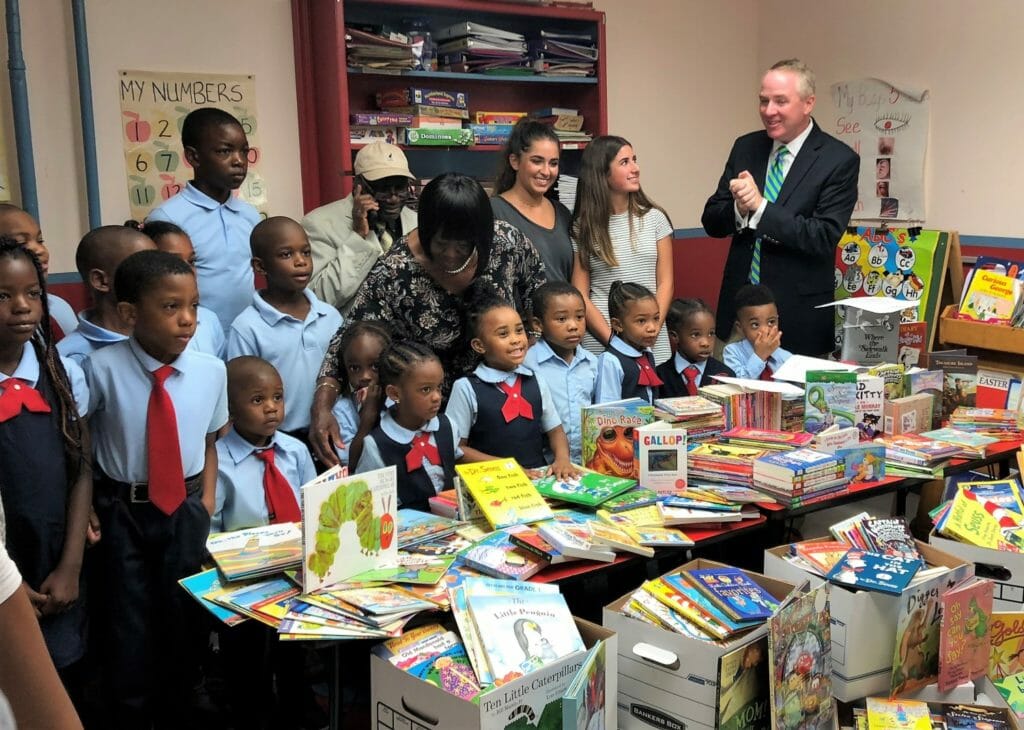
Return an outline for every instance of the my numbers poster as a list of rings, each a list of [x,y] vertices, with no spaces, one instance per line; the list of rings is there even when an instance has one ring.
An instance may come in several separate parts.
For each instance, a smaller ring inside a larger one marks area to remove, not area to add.
[[[182,190],[192,177],[191,168],[185,159],[181,139],[181,127],[187,114],[194,109],[211,106],[227,111],[239,120],[247,136],[250,148],[248,174],[239,191],[240,196],[265,213],[267,202],[266,184],[261,171],[262,154],[257,123],[254,76],[134,71],[120,71],[121,131],[124,146],[128,195],[132,218],[142,221],[151,210]]]
[[[908,301],[908,308],[902,311],[901,318],[903,322],[927,321],[928,335],[926,342],[931,342],[931,336],[937,320],[936,312],[945,271],[949,233],[925,229],[913,237],[908,229],[890,229],[859,227],[853,232],[847,231],[837,245],[835,263],[835,300],[853,297],[874,296],[890,297]],[[836,345],[841,346],[842,329],[845,307],[836,307]]]

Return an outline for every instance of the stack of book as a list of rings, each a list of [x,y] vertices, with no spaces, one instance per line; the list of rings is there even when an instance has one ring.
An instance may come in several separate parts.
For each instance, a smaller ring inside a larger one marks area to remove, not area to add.
[[[593,139],[593,135],[583,130],[584,118],[578,108],[550,107],[531,111],[530,116],[550,126],[559,140],[563,148],[578,149]]]
[[[1008,711],[1001,708],[946,704],[936,705],[937,711],[933,712],[926,702],[899,698],[866,698],[866,708],[854,707],[852,711],[856,727],[867,730],[897,728],[930,730],[934,728],[948,728],[952,730],[983,728],[990,730],[1012,730],[1014,723]]]
[[[464,644],[458,634],[435,622],[412,630],[399,637],[387,640],[373,647],[371,651],[399,668],[464,700],[471,701],[480,693],[480,683],[470,661]]]
[[[830,526],[829,531],[836,540],[844,542],[851,546],[866,550],[912,558],[921,557],[905,520],[900,517],[877,518],[864,511]]]
[[[396,33],[376,33],[351,27],[345,27],[347,58],[347,66],[372,71],[389,71],[400,72],[414,69],[418,63],[418,57],[422,52],[422,43],[410,43],[407,35]]]
[[[542,75],[551,76],[576,76],[583,77],[595,75],[596,64],[599,52],[593,40],[589,34],[559,32],[540,30],[538,39],[529,41],[530,57],[534,71]]]
[[[950,417],[950,426],[961,431],[967,431],[983,434],[1001,440],[1019,440],[1023,437],[1018,420],[1018,411],[1013,409],[995,408],[975,408],[960,406],[953,411]]]
[[[439,68],[446,71],[465,73],[478,73],[496,75],[532,75],[533,71],[527,56],[527,45],[523,34],[468,21],[463,21],[434,32],[434,40],[439,44],[437,48]]]
[[[452,534],[460,524],[458,521],[411,509],[399,509],[397,513],[397,540],[399,550],[406,549],[425,543],[432,542]]]
[[[952,444],[961,448],[957,457],[972,459],[980,459],[985,457],[987,448],[1000,440],[980,432],[973,432],[951,427],[947,427],[923,432],[919,435],[934,440]]]
[[[244,580],[271,575],[300,566],[303,558],[302,531],[297,523],[282,523],[228,532],[211,534],[206,541],[207,548],[223,578],[227,582]]]
[[[700,396],[684,396],[678,397],[656,399],[654,403],[656,416],[660,419],[680,426],[686,429],[689,442],[706,440],[717,437],[723,430],[725,425],[723,409],[719,404]]]
[[[753,488],[766,493],[780,503],[792,507],[802,506],[817,501],[844,489],[848,483],[844,461],[842,457],[808,448],[802,448],[786,452],[773,452],[755,459],[753,466]]]
[[[766,453],[763,449],[716,443],[703,443],[691,450],[688,456],[688,473],[691,480],[753,487],[753,476],[754,460]]]
[[[647,581],[635,591],[623,608],[626,614],[639,620],[698,639],[708,641],[725,641],[764,623],[778,606],[778,601],[746,572],[736,568],[726,566],[718,568],[696,568],[684,570]]]
[[[925,476],[935,478],[941,477],[944,468],[950,459],[959,454],[960,446],[930,439],[917,434],[906,433],[893,436],[885,435],[875,441],[885,446],[887,473],[898,476]]]
[[[779,427],[781,430],[790,432],[802,430],[805,411],[804,399],[801,397],[783,397],[781,401],[781,423]]]
[[[736,427],[724,431],[719,438],[720,442],[772,451],[788,451],[809,446],[813,439],[812,435],[805,432],[792,432],[744,427]]]
[[[747,389],[741,386],[729,383],[719,383],[712,385],[704,386],[699,389],[700,395],[722,406],[725,428],[746,427],[770,430],[782,430],[782,398],[781,393]]]

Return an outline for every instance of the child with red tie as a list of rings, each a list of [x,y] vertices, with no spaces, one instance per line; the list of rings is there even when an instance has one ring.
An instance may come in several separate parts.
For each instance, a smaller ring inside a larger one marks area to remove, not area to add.
[[[86,617],[80,593],[81,570],[92,490],[91,471],[86,453],[88,438],[84,418],[89,398],[84,375],[75,363],[57,356],[50,327],[43,269],[37,257],[17,241],[0,237],[0,496],[7,519],[7,547],[21,574],[53,662],[74,699],[78,698],[74,667],[84,654]]]
[[[309,451],[303,443],[279,430],[286,414],[284,385],[278,372],[267,360],[243,355],[227,362],[228,411],[233,425],[217,443],[218,467],[216,505],[210,531],[230,531],[263,525],[301,521],[300,487],[317,475]],[[298,644],[279,642],[274,632],[256,621],[227,629],[220,634],[220,647],[233,719],[238,727],[260,727],[268,720],[273,727],[285,727],[289,721],[298,722],[301,710],[313,704],[312,692],[303,680],[304,653]]]
[[[702,299],[676,299],[672,301],[666,319],[666,325],[674,355],[655,369],[663,383],[660,389],[660,398],[698,395],[699,387],[716,383],[714,375],[734,376],[733,371],[712,355],[716,336],[715,315]]]
[[[725,364],[741,378],[770,380],[776,372],[793,354],[781,347],[782,334],[778,310],[773,292],[767,286],[748,284],[739,289],[735,297],[736,319],[734,325],[734,339],[724,347],[723,356]]]
[[[198,657],[205,638],[203,613],[176,582],[200,570],[215,500],[217,473],[216,435],[228,420],[225,365],[219,358],[187,348],[196,328],[199,296],[194,273],[189,265],[172,254],[148,249],[131,255],[119,265],[113,278],[118,311],[134,334],[92,353],[86,361],[95,474],[95,507],[103,532],[99,555],[101,570],[107,580],[104,649],[107,673],[108,727],[195,727],[189,708],[198,676]]]
[[[523,365],[528,347],[528,337],[520,314],[508,303],[481,289],[471,300],[466,331],[473,336],[469,346],[484,359],[470,375],[456,380],[445,414],[458,432],[465,461],[472,462],[512,457],[525,469],[542,469],[547,467],[544,454],[545,435],[554,458],[549,471],[560,478],[572,477],[579,472],[571,466],[568,443],[556,408],[544,381]]]
[[[613,334],[605,351],[599,356],[595,396],[595,404],[638,397],[653,405],[654,399],[659,397],[662,381],[656,372],[652,348],[657,340],[662,324],[660,311],[656,296],[647,288],[637,283],[614,281],[609,290],[608,311]]]
[[[440,413],[444,373],[440,360],[430,348],[418,342],[401,341],[390,344],[381,354],[377,367],[384,396],[394,403],[381,416],[378,422],[362,440],[361,456],[354,472],[358,473],[395,465],[398,477],[398,503],[400,507],[429,511],[428,499],[438,492],[453,487],[454,463],[463,457],[453,425],[445,414]],[[368,401],[362,408],[372,408],[377,405]]]

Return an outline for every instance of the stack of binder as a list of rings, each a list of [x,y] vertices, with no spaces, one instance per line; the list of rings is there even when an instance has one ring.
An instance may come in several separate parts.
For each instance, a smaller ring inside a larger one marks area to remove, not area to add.
[[[439,44],[437,49],[439,67],[446,71],[468,73],[511,74],[533,74],[529,65],[525,37],[521,34],[469,21],[464,21],[438,31],[435,35],[435,41]]]
[[[583,77],[595,75],[598,50],[588,34],[566,33],[541,30],[539,39],[530,41],[530,57],[534,71],[542,75],[553,76],[576,76]]]

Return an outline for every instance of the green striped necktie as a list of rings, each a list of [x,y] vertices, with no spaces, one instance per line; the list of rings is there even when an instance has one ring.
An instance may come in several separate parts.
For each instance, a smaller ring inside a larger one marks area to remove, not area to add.
[[[784,177],[783,166],[788,150],[785,145],[781,145],[777,151],[773,162],[768,172],[765,185],[764,198],[769,202],[774,203],[782,186]],[[761,251],[762,241],[761,237],[756,237],[754,244],[749,280],[753,284],[759,284],[761,279]]]

